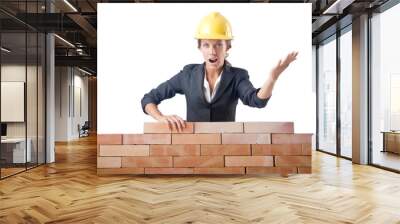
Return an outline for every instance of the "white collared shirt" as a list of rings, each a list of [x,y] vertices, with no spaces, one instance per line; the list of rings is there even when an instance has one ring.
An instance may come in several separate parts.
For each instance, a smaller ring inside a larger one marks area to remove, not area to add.
[[[214,97],[216,92],[217,92],[220,82],[220,80],[222,75],[223,69],[215,82],[212,94],[210,94],[210,92],[209,81],[208,83],[206,76],[206,72],[204,75],[204,82],[203,89],[204,95],[206,99],[207,102],[210,103]]]

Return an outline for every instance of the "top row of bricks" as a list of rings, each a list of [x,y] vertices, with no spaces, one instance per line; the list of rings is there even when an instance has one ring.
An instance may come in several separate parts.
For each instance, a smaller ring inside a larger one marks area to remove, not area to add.
[[[144,123],[144,134],[151,133],[294,133],[294,122],[186,122],[186,127],[181,131],[183,132],[178,132],[174,126],[171,131],[167,123]]]

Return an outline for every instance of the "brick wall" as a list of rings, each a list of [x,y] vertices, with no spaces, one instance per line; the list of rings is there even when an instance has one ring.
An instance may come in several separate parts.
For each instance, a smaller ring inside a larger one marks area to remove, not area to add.
[[[97,136],[97,171],[99,175],[110,174],[265,174],[276,173],[284,175],[295,173],[311,173],[311,134],[302,134],[294,133],[294,122],[198,122],[192,123],[188,122],[186,127],[181,133],[169,130],[168,125],[160,123],[144,123],[144,134],[101,134]]]

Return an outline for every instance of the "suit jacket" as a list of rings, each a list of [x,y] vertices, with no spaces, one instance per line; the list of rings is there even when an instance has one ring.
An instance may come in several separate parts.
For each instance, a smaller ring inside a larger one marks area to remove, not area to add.
[[[141,101],[142,108],[145,113],[145,106],[149,103],[153,103],[157,105],[164,100],[172,97],[176,94],[184,94],[186,98],[187,110],[187,121],[194,122],[227,121],[235,121],[236,107],[239,99],[246,105],[253,107],[261,108],[265,107],[269,99],[261,99],[257,97],[257,93],[261,88],[255,89],[249,79],[248,72],[244,69],[233,67],[228,63],[224,63],[220,85],[214,97],[210,103],[206,101],[203,90],[203,86],[205,71],[204,72],[204,64],[191,64],[187,65],[177,74],[170,79],[162,83],[156,88],[145,94]]]

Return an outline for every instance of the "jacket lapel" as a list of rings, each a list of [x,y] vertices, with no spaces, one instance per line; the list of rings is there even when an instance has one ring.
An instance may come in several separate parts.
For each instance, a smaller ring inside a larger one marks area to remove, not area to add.
[[[199,97],[202,98],[203,103],[208,105],[209,103],[206,101],[205,96],[203,91],[204,79],[205,72],[204,68],[205,64],[204,63],[199,66],[197,66],[197,68],[195,71],[195,85],[194,85],[196,89],[192,90],[199,94]]]

